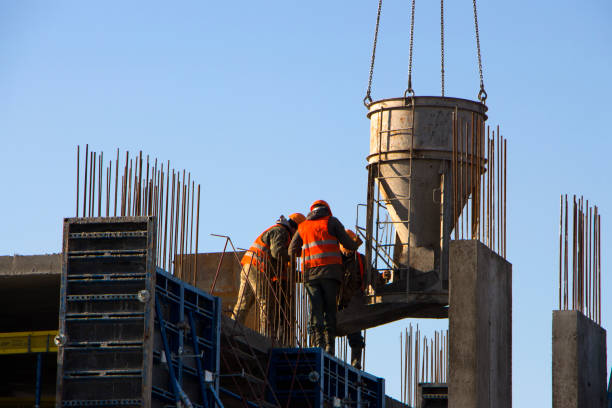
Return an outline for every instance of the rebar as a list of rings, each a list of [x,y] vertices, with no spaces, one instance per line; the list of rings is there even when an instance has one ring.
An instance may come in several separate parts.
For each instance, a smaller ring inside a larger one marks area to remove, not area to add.
[[[507,214],[506,203],[507,165],[507,141],[501,134],[498,126],[492,133],[488,127],[485,134],[484,123],[473,115],[471,124],[458,119],[455,113],[452,120],[453,146],[451,158],[451,167],[453,198],[453,213],[455,224],[451,233],[455,239],[478,239],[501,256],[506,257]]]
[[[579,199],[573,196],[571,232],[572,236],[571,243],[572,247],[570,252],[568,216],[569,212],[567,195],[560,196],[559,250],[559,298],[558,302],[560,310],[576,310],[581,312],[587,317],[599,324],[601,323],[601,238],[600,234],[601,218],[598,207],[591,204],[581,196]],[[570,263],[572,271],[571,280],[569,275]]]
[[[85,145],[85,162],[81,171],[80,146],[77,146],[77,163],[76,216],[86,217],[121,216],[154,216],[158,219],[157,236],[157,266],[180,277],[189,276],[195,284],[197,265],[196,261],[188,266],[183,261],[194,248],[193,241],[195,237],[195,254],[198,249],[200,190],[200,184],[197,185],[198,195],[197,205],[194,199],[195,183],[190,176],[191,186],[185,183],[185,178],[174,177],[174,169],[172,180],[172,197],[168,197],[170,179],[167,175],[171,166],[158,168],[157,159],[152,160],[148,155],[144,159],[142,150],[135,157],[135,163],[129,157],[129,152],[126,151],[123,173],[119,181],[119,166],[120,150],[117,149],[114,167],[115,173],[113,178],[113,159],[105,168],[103,152],[89,151],[89,145]],[[176,203],[177,212],[168,217],[168,208],[170,198],[173,212]],[[168,222],[171,234],[168,242]],[[170,254],[170,259],[166,259],[166,253]],[[194,223],[196,227],[195,235],[193,229]],[[78,213],[81,206],[82,214]],[[83,192],[81,198],[81,183]],[[177,194],[173,195],[176,188]]]
[[[417,392],[419,383],[446,383],[448,376],[448,330],[435,331],[433,336],[426,337],[421,331],[418,325],[414,328],[411,323],[400,335],[400,401],[409,406],[417,406]]]

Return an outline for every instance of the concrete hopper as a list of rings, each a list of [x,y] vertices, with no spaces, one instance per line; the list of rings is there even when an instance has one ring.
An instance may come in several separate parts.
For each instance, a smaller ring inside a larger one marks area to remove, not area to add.
[[[384,252],[390,259],[393,272],[393,283],[383,289],[388,292],[417,292],[442,291],[447,289],[448,273],[448,242],[452,230],[471,193],[470,188],[485,170],[484,153],[484,143],[476,143],[474,135],[481,134],[486,118],[487,107],[479,102],[455,98],[421,96],[423,97],[387,99],[373,102],[369,105],[370,133],[370,146],[368,158],[370,192],[368,199],[368,249],[371,261],[375,251]],[[373,209],[378,206],[386,208],[395,234],[394,240],[386,251],[375,238],[374,227],[380,228]],[[462,180],[453,181],[453,168],[458,162],[460,166],[472,168],[470,172],[462,172]],[[457,188],[457,194],[453,194],[453,185],[462,186]]]

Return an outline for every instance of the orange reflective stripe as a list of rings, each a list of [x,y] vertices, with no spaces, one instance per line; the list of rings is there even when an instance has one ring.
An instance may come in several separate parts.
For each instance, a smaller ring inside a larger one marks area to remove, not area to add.
[[[312,242],[306,245],[304,245],[303,244],[302,249],[312,248],[310,247],[325,245],[333,245],[338,243],[338,241],[334,239],[335,240],[328,240],[318,241]]]
[[[327,225],[330,216],[315,220],[307,220],[303,222],[298,226],[298,230],[303,241],[302,250],[303,269],[312,268],[318,266],[337,264],[342,264],[342,261],[338,239],[328,232]]]
[[[259,235],[249,249],[246,251],[241,260],[241,265],[252,265],[262,272],[266,270],[268,261],[271,256],[270,252],[270,248],[262,239],[263,235],[270,230],[282,224],[275,224],[267,229]],[[288,246],[291,238],[289,235],[286,245]],[[274,276],[273,280],[276,279]]]
[[[262,236],[268,231],[278,225],[276,224],[268,228],[257,237],[255,241],[251,246],[248,251],[246,251],[241,261],[241,265],[252,265],[256,266],[260,270],[264,270],[266,261],[269,255],[269,246],[262,240]]]

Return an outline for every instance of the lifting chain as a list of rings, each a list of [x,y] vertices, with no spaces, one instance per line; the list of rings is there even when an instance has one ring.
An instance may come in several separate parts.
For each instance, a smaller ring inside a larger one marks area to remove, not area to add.
[[[379,30],[380,16],[381,16],[382,0],[379,0],[378,7],[376,23],[373,45],[371,60],[369,75],[368,85],[366,95],[363,100],[364,105],[368,108],[368,104],[372,102],[371,93],[373,74],[374,69],[377,40]]]
[[[415,8],[415,0],[412,0],[411,11],[411,21],[410,32],[409,55],[409,64],[408,83],[408,87],[404,94],[405,99],[409,93],[413,99],[415,94],[412,85],[412,75],[413,53],[414,26]]]
[[[479,69],[480,81],[480,90],[478,94],[478,98],[480,102],[484,104],[487,98],[487,94],[484,88],[483,74],[482,65],[480,45],[477,12],[476,0],[473,0],[474,21],[475,25],[475,31],[477,47],[477,52]]]
[[[441,96],[444,97],[445,95],[445,81],[444,58],[444,0],[441,0]]]

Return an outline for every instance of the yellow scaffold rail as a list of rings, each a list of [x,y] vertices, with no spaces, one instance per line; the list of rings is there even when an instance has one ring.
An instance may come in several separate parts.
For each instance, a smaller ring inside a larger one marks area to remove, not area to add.
[[[57,352],[57,347],[54,343],[54,338],[58,333],[57,329],[52,331],[17,332],[0,333],[0,355],[13,354],[37,353],[44,352]]]

